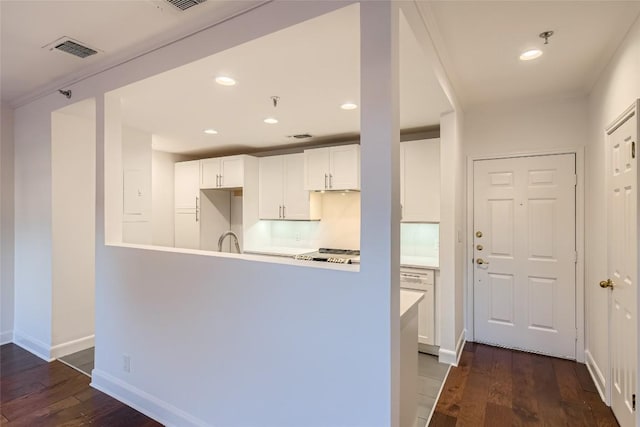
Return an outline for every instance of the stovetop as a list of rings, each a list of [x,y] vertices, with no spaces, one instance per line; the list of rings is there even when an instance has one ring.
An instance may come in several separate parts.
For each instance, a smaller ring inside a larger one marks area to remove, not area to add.
[[[318,261],[323,262],[350,264],[352,263],[352,258],[360,256],[360,250],[325,248],[321,248],[317,251],[297,255],[293,258],[297,260]]]

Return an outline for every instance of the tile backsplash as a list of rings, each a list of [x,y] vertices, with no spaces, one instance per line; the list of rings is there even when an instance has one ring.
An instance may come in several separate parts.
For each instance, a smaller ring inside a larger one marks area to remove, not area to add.
[[[439,253],[439,224],[429,223],[401,223],[401,256],[432,257],[438,257]]]
[[[265,246],[296,248],[311,248],[328,247],[350,249],[360,249],[360,193],[355,192],[345,193],[323,193],[322,221],[260,221]],[[438,257],[439,249],[439,224],[425,223],[401,223],[401,256]]]

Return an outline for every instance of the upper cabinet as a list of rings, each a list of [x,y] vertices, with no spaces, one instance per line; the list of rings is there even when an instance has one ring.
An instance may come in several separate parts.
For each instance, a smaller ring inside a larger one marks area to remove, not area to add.
[[[321,213],[321,200],[318,194],[309,193],[303,186],[305,173],[304,164],[304,154],[295,154],[265,157],[259,159],[259,219],[315,220],[320,219]]]
[[[238,155],[225,157],[204,159],[200,160],[200,189],[233,188],[243,187],[244,183],[244,169],[245,155]]]
[[[402,222],[440,222],[440,139],[423,140],[402,142],[400,152]]]
[[[360,146],[356,144],[304,150],[304,189],[311,191],[334,190],[360,190]]]
[[[175,173],[174,179],[175,185],[175,190],[174,194],[175,200],[175,209],[191,209],[195,210],[198,206],[200,174],[200,160],[194,160],[175,163],[174,169]]]

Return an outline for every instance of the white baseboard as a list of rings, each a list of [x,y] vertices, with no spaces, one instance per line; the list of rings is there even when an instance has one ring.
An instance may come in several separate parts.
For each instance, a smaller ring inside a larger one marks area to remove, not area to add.
[[[51,347],[50,351],[51,357],[56,359],[94,346],[95,340],[95,335],[90,335],[85,337],[60,344]]]
[[[90,385],[95,388],[120,401],[168,427],[206,427],[210,425],[203,421],[146,392],[135,387],[118,378],[98,369],[92,370],[92,381]]]
[[[465,341],[465,330],[463,329],[460,334],[458,338],[455,350],[451,350],[440,347],[439,352],[439,362],[452,365],[457,367],[461,356]]]
[[[19,332],[18,330],[14,332],[13,342],[24,349],[46,361],[50,362],[55,359],[51,357],[50,346],[37,339],[31,337]]]
[[[13,342],[13,338],[14,338],[12,329],[8,331],[5,331],[0,333],[0,345],[8,344],[9,343]]]
[[[586,366],[595,385],[599,393],[602,400],[608,405],[611,403],[607,401],[606,394],[606,380],[600,369],[594,359],[589,350],[585,350],[585,358]]]

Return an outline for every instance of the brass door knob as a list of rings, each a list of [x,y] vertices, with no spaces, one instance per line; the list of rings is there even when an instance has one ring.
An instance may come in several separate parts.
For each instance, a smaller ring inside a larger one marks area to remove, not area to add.
[[[614,287],[614,283],[611,279],[607,279],[600,282],[599,284],[601,288],[612,288]]]
[[[478,258],[476,261],[477,264],[480,265],[486,265],[490,263],[485,261],[481,258]]]

